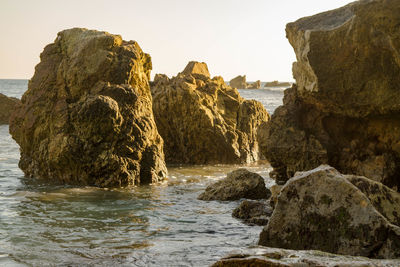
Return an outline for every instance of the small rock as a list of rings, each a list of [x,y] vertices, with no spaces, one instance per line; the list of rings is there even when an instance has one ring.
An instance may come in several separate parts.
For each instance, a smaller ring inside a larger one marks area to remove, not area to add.
[[[236,218],[241,219],[246,223],[252,225],[267,225],[273,210],[268,201],[261,201],[243,200],[237,208],[233,211],[232,216]]]

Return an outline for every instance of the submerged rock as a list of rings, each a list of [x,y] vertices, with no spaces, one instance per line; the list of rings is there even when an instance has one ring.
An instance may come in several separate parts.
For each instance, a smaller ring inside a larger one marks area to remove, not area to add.
[[[5,95],[0,93],[0,125],[5,124],[9,124],[9,119],[12,113],[13,113],[17,106],[20,102],[20,100],[16,98],[12,97],[8,97]]]
[[[374,258],[400,258],[400,227],[396,224],[399,220],[400,194],[386,187],[368,179],[351,175],[343,175],[333,168],[325,165],[310,171],[298,173],[285,184],[280,193],[272,215],[269,222],[260,235],[259,245],[300,250],[314,249],[334,253],[349,255],[364,256]]]
[[[246,89],[248,85],[246,81],[246,75],[240,76],[240,75],[230,80],[229,85],[234,88],[241,89]]]
[[[164,140],[164,147],[167,162],[181,164],[239,163],[250,162],[260,159],[257,137],[257,129],[260,124],[269,119],[268,113],[260,102],[253,100],[246,100],[241,97],[236,89],[226,85],[222,77],[210,78],[206,63],[190,62],[183,72],[170,79],[165,75],[156,74],[151,87],[153,98],[153,110],[158,129]]]
[[[248,89],[260,89],[261,87],[261,81],[259,80],[253,83],[248,85],[247,88]]]
[[[243,200],[237,208],[233,210],[232,215],[234,217],[242,220],[246,223],[252,225],[267,225],[273,210],[270,205],[269,201],[261,201]]]
[[[348,256],[338,255],[314,250],[304,251],[262,247],[255,247],[257,248],[243,249],[238,253],[225,257],[212,265],[214,267],[267,267],[304,267],[308,266],[331,267],[374,267],[378,266],[383,267],[389,267],[400,266],[400,260],[382,260],[370,259],[362,257]]]
[[[206,188],[205,192],[199,195],[198,199],[210,201],[211,200],[220,200],[224,201],[233,200],[238,200],[242,198],[251,199],[268,199],[271,195],[270,191],[266,188],[264,180],[259,174],[253,173],[245,169],[238,169],[227,174],[226,178],[215,183],[211,185]]]
[[[396,30],[400,22],[400,2],[396,0],[377,0],[373,1],[358,1],[341,8],[301,19],[293,23],[289,23],[286,28],[287,36],[296,53],[297,61],[293,66],[293,73],[297,84],[285,95],[291,95],[280,109],[276,111],[267,128],[265,138],[271,140],[262,149],[264,154],[271,163],[281,180],[286,180],[297,171],[314,168],[323,163],[328,163],[344,173],[352,173],[373,179],[391,187],[400,189],[400,115],[400,95],[398,94],[400,82],[400,61],[398,53],[400,49],[400,31]],[[296,142],[296,148],[291,147]]]
[[[53,44],[47,45],[41,55],[41,62],[36,66],[35,73],[29,84],[27,92],[22,96],[22,103],[10,119],[10,132],[21,148],[21,157],[19,165],[26,176],[58,181],[63,183],[107,187],[124,186],[136,184],[148,184],[163,180],[166,175],[163,151],[163,142],[157,131],[152,112],[152,100],[148,83],[151,67],[151,57],[144,53],[135,41],[123,41],[120,36],[98,31],[75,28],[60,32]]]

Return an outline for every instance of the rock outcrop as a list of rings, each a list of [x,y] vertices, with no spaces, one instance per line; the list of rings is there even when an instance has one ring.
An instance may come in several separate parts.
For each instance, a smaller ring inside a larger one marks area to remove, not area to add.
[[[287,36],[296,53],[297,62],[293,64],[293,74],[297,84],[286,93],[286,100],[283,107],[278,108],[262,134],[265,138],[263,152],[274,168],[278,179],[285,181],[297,171],[314,168],[323,163],[328,163],[344,173],[352,173],[365,176],[400,190],[400,95],[398,94],[400,86],[400,56],[400,34],[398,30],[400,23],[400,2],[396,0],[376,0],[374,1],[358,1],[341,8],[298,20],[287,25],[286,30]]]
[[[234,200],[238,200],[242,198],[251,199],[268,199],[271,195],[270,191],[266,188],[264,180],[259,174],[254,173],[250,172],[246,169],[238,169],[227,174],[226,178],[215,183],[211,185],[206,188],[205,192],[199,195],[198,199],[207,201],[214,200],[229,201]]]
[[[227,256],[212,265],[212,267],[283,267],[308,267],[312,266],[325,267],[378,267],[389,267],[400,266],[400,260],[398,259],[389,260],[375,259],[369,259],[364,257],[360,257],[339,255],[318,251],[305,251],[281,249],[277,248],[255,247],[257,248],[243,249],[238,253]]]
[[[22,96],[22,102],[10,120],[10,132],[21,148],[21,157],[19,165],[26,176],[52,180],[63,183],[107,187],[114,187],[153,183],[165,179],[166,171],[163,152],[163,142],[157,130],[152,111],[152,100],[148,81],[152,66],[150,55],[143,53],[137,42],[122,40],[121,36],[98,31],[75,28],[60,32],[53,44],[47,45],[41,55],[41,62],[36,66],[35,73],[29,84],[27,92]]]
[[[293,85],[289,82],[280,82],[276,80],[271,82],[266,82],[264,85],[264,87],[290,87]]]
[[[269,201],[265,201],[243,200],[237,208],[232,211],[232,217],[234,217],[242,220],[246,223],[252,225],[267,225],[273,210],[270,205]]]
[[[247,88],[248,89],[260,89],[261,87],[261,81],[259,80],[255,82],[248,85]]]
[[[259,125],[269,119],[268,113],[260,102],[252,100],[245,100],[241,97],[236,89],[226,85],[222,77],[210,78],[206,63],[190,62],[183,72],[170,79],[165,75],[157,74],[151,87],[153,98],[153,110],[158,130],[164,140],[164,149],[167,163],[178,164],[240,163],[257,161],[260,157],[257,138],[257,129]]]
[[[230,80],[229,85],[234,88],[241,89],[246,89],[248,85],[246,81],[246,75],[240,76],[240,75]]]
[[[0,125],[5,124],[9,124],[9,118],[16,108],[16,107],[20,102],[20,100],[16,98],[12,97],[8,97],[5,95],[0,93]]]
[[[359,177],[351,175],[343,175],[330,166],[324,165],[307,172],[299,172],[284,185],[280,193],[272,215],[269,222],[260,235],[259,245],[300,250],[316,249],[332,253],[379,258],[400,258],[400,228],[398,224],[400,216],[398,212],[400,205],[400,194],[378,183],[363,177]]]

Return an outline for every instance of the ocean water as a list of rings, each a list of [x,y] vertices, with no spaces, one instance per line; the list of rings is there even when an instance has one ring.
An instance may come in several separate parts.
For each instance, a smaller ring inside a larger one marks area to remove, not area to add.
[[[89,187],[75,187],[55,185],[25,178],[18,166],[19,156],[19,148],[9,134],[7,125],[1,125],[0,130],[0,266],[185,266],[208,266],[220,258],[240,249],[256,245],[262,227],[245,225],[240,221],[231,217],[231,212],[240,202],[198,201],[197,197],[208,185],[224,177],[226,173],[240,167],[245,167],[263,176],[268,186],[274,182],[269,177],[270,166],[266,161],[248,165],[232,165],[190,166],[169,168],[169,182],[159,186],[144,186],[131,189],[120,189],[114,190]],[[283,91],[266,89],[250,90],[239,90],[243,97],[260,100],[271,113],[282,101]],[[0,80],[0,92],[9,96],[20,97],[26,89],[27,80]]]

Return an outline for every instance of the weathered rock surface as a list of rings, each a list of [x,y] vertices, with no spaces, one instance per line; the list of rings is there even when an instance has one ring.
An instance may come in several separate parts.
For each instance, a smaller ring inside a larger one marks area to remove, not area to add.
[[[164,147],[167,163],[184,164],[236,163],[252,162],[260,159],[260,155],[257,138],[257,129],[259,125],[269,119],[268,113],[260,102],[252,100],[245,100],[241,97],[236,89],[226,85],[222,77],[210,78],[206,63],[190,62],[183,72],[170,79],[165,75],[156,74],[151,87],[153,98],[153,110],[158,129],[164,141]]]
[[[259,174],[254,173],[250,172],[246,169],[238,169],[227,174],[227,177],[211,185],[206,188],[205,192],[199,195],[198,199],[207,201],[214,200],[228,201],[229,200],[238,200],[242,198],[251,199],[268,199],[271,195],[270,191],[266,188],[264,180]]]
[[[261,201],[243,200],[237,208],[233,210],[232,215],[234,217],[242,220],[246,223],[252,225],[267,225],[273,210],[270,205],[269,201]]]
[[[233,254],[222,259],[211,266],[216,267],[267,267],[304,267],[308,266],[331,267],[378,267],[391,267],[400,266],[400,260],[381,260],[371,259],[363,257],[347,256],[333,254],[314,250],[304,251],[262,247],[241,250],[239,253]]]
[[[47,45],[41,55],[41,62],[36,66],[35,73],[29,84],[27,92],[22,96],[22,103],[10,119],[10,132],[21,148],[21,157],[19,165],[26,176],[58,181],[62,183],[111,187],[158,182],[166,176],[166,170],[163,153],[163,142],[157,131],[152,112],[152,100],[148,83],[151,67],[151,57],[144,53],[135,41],[123,41],[120,36],[97,31],[75,28],[60,32],[53,44]]]
[[[280,193],[274,210],[269,222],[260,235],[259,245],[300,250],[316,249],[332,253],[380,258],[400,258],[400,226],[393,224],[398,222],[400,216],[397,212],[399,205],[399,193],[368,179],[351,175],[343,175],[330,166],[323,165],[315,169],[307,172],[299,172],[284,185]]]
[[[248,89],[260,89],[261,87],[261,81],[259,80],[255,82],[248,85],[247,88]]]
[[[241,89],[246,89],[248,85],[246,81],[246,75],[240,76],[240,75],[230,80],[229,85],[234,88]]]
[[[16,98],[12,97],[8,97],[5,95],[0,93],[0,125],[5,124],[9,124],[9,118],[16,108],[16,107],[20,102],[20,100]]]
[[[400,47],[400,2],[396,0],[376,0],[374,1],[357,1],[342,8],[304,18],[288,24],[286,30],[287,36],[296,53],[297,61],[293,66],[293,74],[297,84],[292,88],[283,107],[276,111],[263,136],[269,140],[263,149],[265,155],[275,169],[279,179],[286,180],[299,170],[311,169],[322,163],[328,163],[344,173],[352,173],[366,176],[391,187],[400,189],[400,94],[400,59],[399,55]]]
[[[290,87],[293,85],[289,82],[280,82],[276,80],[271,82],[266,82],[264,85],[264,87]]]

